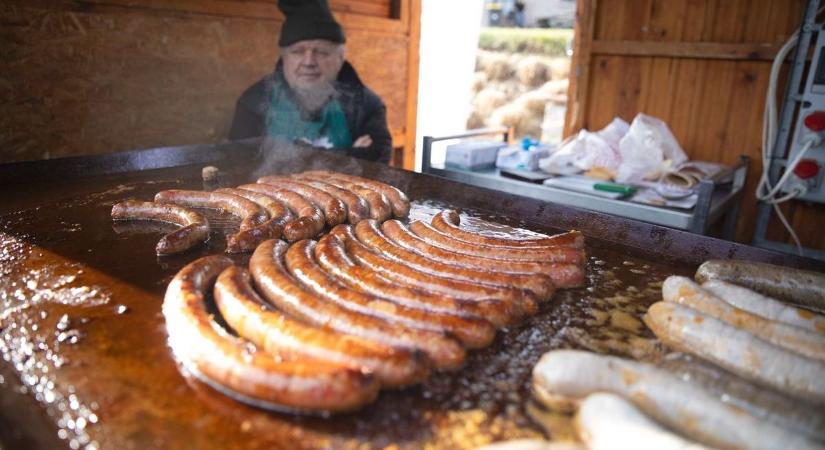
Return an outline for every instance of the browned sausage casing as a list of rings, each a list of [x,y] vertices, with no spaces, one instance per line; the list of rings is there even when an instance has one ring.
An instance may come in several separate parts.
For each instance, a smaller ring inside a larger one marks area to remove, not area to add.
[[[265,176],[257,180],[258,183],[271,185],[278,188],[290,190],[299,194],[308,199],[323,210],[326,220],[326,224],[331,227],[347,221],[347,207],[342,201],[326,192],[307,184],[293,179],[276,176]]]
[[[404,323],[413,328],[430,329],[444,331],[457,338],[466,348],[479,348],[489,345],[495,334],[495,329],[490,322],[478,316],[474,316],[455,309],[449,311],[434,309],[423,303],[429,299],[425,293],[420,293],[384,282],[383,289],[373,293],[351,288],[350,282],[354,280],[355,265],[338,265],[337,255],[346,258],[342,244],[337,241],[338,247],[333,248],[328,244],[339,240],[333,236],[327,235],[316,245],[309,245],[317,256],[311,260],[318,265],[312,271],[319,271],[342,286],[338,290],[339,300],[355,303],[361,308],[365,308],[382,317]],[[326,266],[334,270],[320,270]],[[318,275],[318,281],[323,281],[322,277]],[[323,257],[325,264],[320,263]],[[338,249],[341,253],[335,254]]]
[[[280,361],[266,352],[257,351],[248,343],[231,335],[215,323],[206,309],[204,298],[220,273],[232,264],[231,260],[222,256],[210,256],[194,261],[179,271],[167,287],[162,309],[166,322],[170,346],[182,365],[211,385],[237,399],[254,405],[276,409],[309,412],[336,412],[354,410],[376,399],[379,386],[375,378],[358,370],[322,362]]]
[[[290,242],[294,242],[298,240],[311,238],[319,234],[324,229],[325,221],[322,211],[316,206],[302,196],[294,192],[263,184],[248,184],[239,186],[239,189],[262,193],[270,196],[286,205],[297,218],[285,224],[283,235],[286,240]]]
[[[315,172],[307,172],[311,174],[314,173],[348,181],[355,184],[358,184],[381,193],[389,199],[392,206],[394,216],[398,218],[404,218],[409,215],[410,205],[410,201],[404,192],[388,184],[362,177],[345,174],[337,172],[327,171],[319,171]]]
[[[315,249],[316,260],[322,268],[347,286],[360,292],[385,298],[402,305],[427,311],[456,314],[466,317],[481,318],[485,316],[484,303],[464,300],[436,294],[390,282],[378,272],[353,262],[347,254],[342,240],[335,234],[328,234],[320,239]]]
[[[445,319],[434,314],[428,315],[421,311],[403,307],[375,296],[370,296],[345,288],[324,272],[312,258],[315,241],[303,240],[292,245],[286,255],[286,265],[292,275],[320,297],[357,314],[378,318],[394,326],[396,336],[404,336],[415,342],[415,346],[426,353],[438,369],[456,369],[463,363],[465,352],[457,342],[445,334],[444,324],[437,323]],[[469,333],[454,326],[459,320],[450,321],[451,331],[461,332],[463,336],[472,342],[489,337],[473,327]],[[490,341],[494,332],[491,328]]]
[[[459,228],[460,216],[456,210],[445,210],[436,214],[432,219],[433,227],[454,238],[473,244],[479,243],[492,246],[515,247],[536,247],[547,246],[551,247],[562,246],[574,248],[584,248],[584,238],[580,231],[572,231],[556,235],[539,238],[502,238],[486,236]]]
[[[235,195],[225,193],[188,190],[164,190],[155,195],[155,202],[162,203],[171,203],[183,206],[218,209],[231,213],[241,219],[240,229],[244,230],[260,224],[268,219],[268,214],[262,207],[251,201]]]
[[[293,319],[274,308],[267,307],[252,287],[248,270],[233,265],[220,274],[215,286],[215,301],[224,319],[238,334],[274,355],[289,359],[308,357],[358,368],[365,368],[374,373],[384,387],[401,387],[422,379],[427,375],[423,365],[416,362],[409,351],[392,347],[351,335],[338,333],[328,329],[310,326]]]
[[[176,205],[129,200],[115,204],[112,209],[111,215],[114,220],[127,220],[131,219],[164,221],[182,226],[182,227],[162,237],[156,247],[156,253],[162,255],[183,252],[209,239],[210,228],[207,219],[195,211]]]
[[[339,225],[330,232],[344,243],[348,255],[360,265],[396,283],[409,287],[446,295],[457,298],[463,301],[476,303],[479,311],[483,311],[483,316],[499,327],[513,324],[525,315],[533,315],[537,310],[537,304],[531,292],[514,288],[482,285],[458,280],[445,278],[411,268],[406,264],[374,252],[355,237],[352,226]]]
[[[584,268],[579,265],[563,263],[553,263],[522,261],[509,261],[503,264],[501,260],[496,260],[473,255],[469,255],[448,250],[432,245],[411,232],[395,219],[382,223],[381,229],[387,237],[399,245],[411,251],[451,264],[467,267],[472,267],[509,273],[537,273],[547,275],[558,288],[569,288],[582,286],[585,280]],[[414,221],[410,227],[412,229],[419,225],[426,226],[423,222]]]
[[[327,328],[345,334],[350,334],[379,343],[413,350],[399,353],[399,357],[407,357],[418,370],[411,373],[407,371],[394,373],[394,379],[401,380],[398,384],[406,384],[418,381],[426,374],[429,361],[425,353],[417,349],[415,345],[402,337],[396,337],[394,329],[385,322],[379,319],[354,313],[330,302],[325,301],[296,281],[285,268],[284,257],[289,245],[281,241],[270,240],[261,244],[252,255],[249,266],[256,287],[266,300],[289,315],[314,326]]]
[[[361,221],[355,228],[355,233],[359,240],[368,246],[380,252],[405,263],[416,269],[446,277],[451,277],[462,280],[483,284],[506,287],[514,286],[532,291],[541,300],[548,300],[555,291],[555,286],[547,276],[540,274],[519,274],[507,273],[456,266],[422,256],[406,249],[392,242],[379,230],[376,221]]]
[[[506,261],[533,261],[553,263],[585,264],[585,254],[583,249],[560,246],[552,247],[512,247],[494,246],[481,243],[469,243],[452,237],[423,222],[418,222],[412,231],[428,242],[445,249],[461,253]]]
[[[349,224],[355,224],[362,220],[370,218],[370,208],[366,200],[353,192],[325,182],[308,178],[304,179],[299,176],[293,175],[293,178],[300,180],[316,188],[324,191],[344,202],[347,207]]]
[[[370,218],[380,221],[386,220],[392,217],[392,207],[388,198],[383,194],[377,191],[365,187],[361,185],[337,178],[330,177],[311,172],[294,175],[299,178],[316,181],[322,181],[342,189],[347,190],[360,197],[369,204]]]
[[[292,216],[288,209],[274,199],[261,193],[231,188],[222,188],[215,191],[215,192],[232,194],[252,201],[265,209],[269,214],[269,219],[261,224],[232,235],[227,235],[227,253],[235,253],[252,251],[262,242],[268,239],[276,239],[281,237],[285,224]]]

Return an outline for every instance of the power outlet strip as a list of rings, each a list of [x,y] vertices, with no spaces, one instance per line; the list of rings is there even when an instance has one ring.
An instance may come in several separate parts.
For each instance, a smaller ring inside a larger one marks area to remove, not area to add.
[[[782,192],[790,192],[799,187],[803,186],[807,189],[807,193],[796,198],[801,200],[821,203],[825,203],[825,144],[825,51],[825,25],[820,25],[812,62],[807,74],[805,88],[801,95],[801,101],[799,113],[796,119],[793,137],[790,143],[787,161],[793,161],[806,145],[806,142],[819,134],[819,143],[812,146],[806,151],[801,160],[796,166],[785,170],[794,170],[782,188]]]

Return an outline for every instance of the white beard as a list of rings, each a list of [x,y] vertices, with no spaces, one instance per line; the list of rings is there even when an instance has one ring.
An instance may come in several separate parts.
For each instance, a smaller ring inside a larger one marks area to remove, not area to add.
[[[311,88],[303,88],[293,89],[297,101],[303,112],[310,116],[314,116],[318,114],[328,102],[336,96],[337,92],[333,83],[322,83]]]

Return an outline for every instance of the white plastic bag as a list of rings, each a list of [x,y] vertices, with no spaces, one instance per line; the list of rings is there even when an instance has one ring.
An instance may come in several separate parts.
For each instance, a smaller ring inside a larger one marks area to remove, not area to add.
[[[619,153],[622,159],[616,174],[616,182],[633,182],[657,179],[667,170],[680,164],[687,160],[687,156],[665,123],[657,118],[643,114],[638,114],[634,119],[627,133],[619,142]]]
[[[618,168],[620,161],[618,150],[612,146],[597,133],[581,130],[576,136],[564,142],[560,150],[554,153],[549,157],[539,161],[539,168],[546,172],[556,174],[574,174],[600,167],[613,171]]]

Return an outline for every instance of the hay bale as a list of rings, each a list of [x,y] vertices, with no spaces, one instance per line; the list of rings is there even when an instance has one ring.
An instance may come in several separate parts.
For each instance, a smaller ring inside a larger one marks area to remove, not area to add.
[[[550,79],[551,75],[550,66],[544,59],[534,56],[530,56],[521,60],[516,67],[516,74],[521,84],[529,88],[538,87]]]
[[[554,80],[565,79],[569,78],[570,72],[571,59],[567,57],[561,57],[557,58],[553,58],[548,61],[551,78],[550,79]]]
[[[538,138],[541,134],[541,129],[542,115],[534,115],[517,102],[512,102],[495,110],[491,116],[489,122],[493,126],[505,126],[514,128],[515,137],[523,137],[527,135]]]
[[[555,96],[546,93],[539,89],[537,89],[526,93],[517,98],[515,102],[521,109],[533,116],[543,117],[546,104],[552,102]]]
[[[471,89],[472,93],[476,94],[486,87],[488,83],[487,75],[483,71],[479,71],[474,73],[473,78],[471,84]]]
[[[508,102],[510,97],[505,93],[494,87],[488,87],[478,92],[473,101],[473,110],[483,117],[489,117],[493,111]]]
[[[512,78],[515,72],[514,67],[506,55],[498,54],[491,54],[489,59],[485,64],[484,72],[487,76],[488,80],[492,80],[503,81]]]
[[[540,88],[541,91],[549,95],[556,96],[566,96],[568,91],[569,84],[569,80],[565,78],[566,79],[555,79],[547,82],[543,84]]]
[[[483,116],[476,111],[472,111],[466,123],[466,126],[468,130],[483,128],[487,127],[487,121],[488,116]]]

